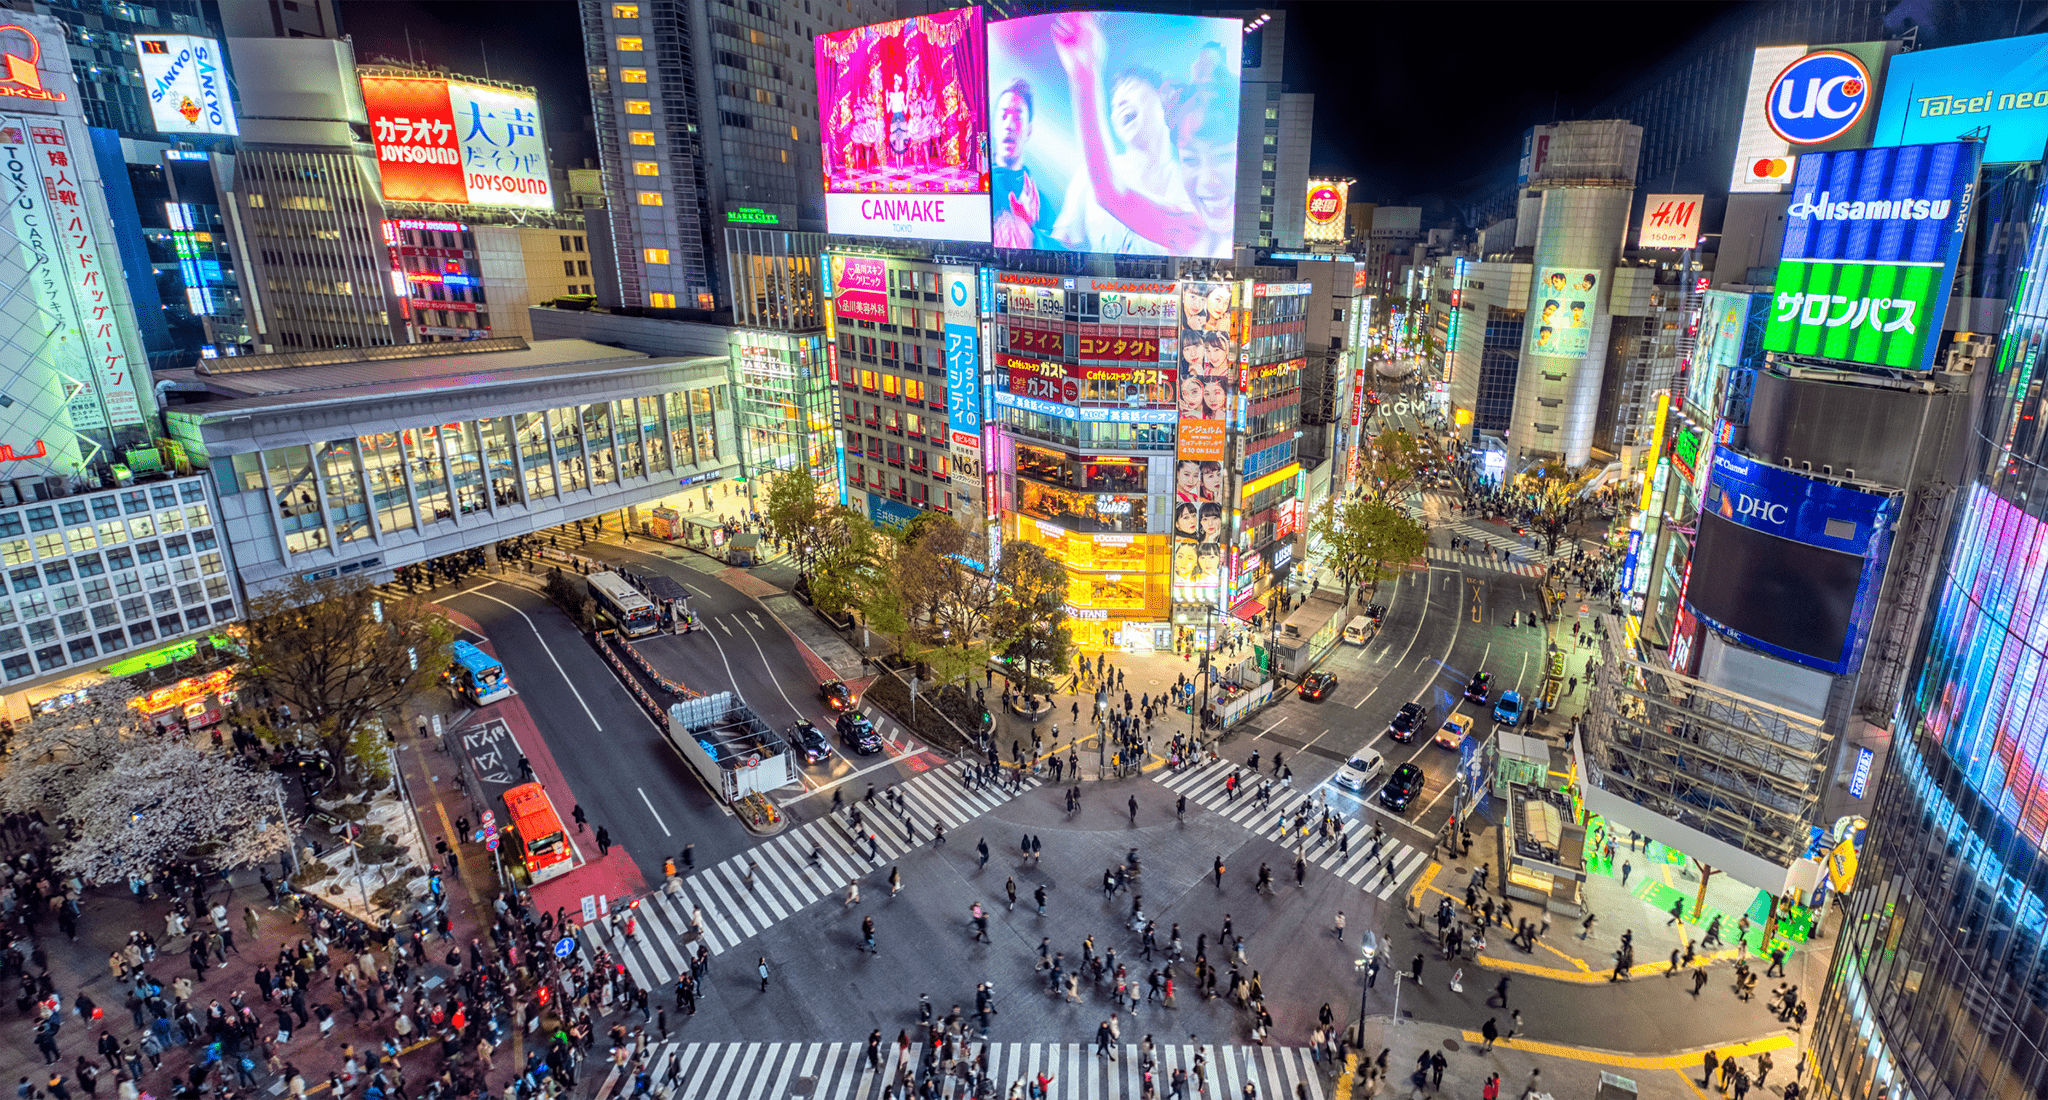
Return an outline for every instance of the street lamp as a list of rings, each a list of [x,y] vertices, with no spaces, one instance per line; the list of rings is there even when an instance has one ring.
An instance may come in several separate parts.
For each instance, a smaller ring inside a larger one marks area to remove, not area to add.
[[[1368,929],[1363,933],[1361,941],[1361,955],[1354,965],[1362,976],[1359,1008],[1357,1018],[1357,1041],[1355,1046],[1362,1051],[1365,1045],[1364,1027],[1368,992],[1375,978],[1379,965],[1377,958],[1379,944],[1376,933]]]

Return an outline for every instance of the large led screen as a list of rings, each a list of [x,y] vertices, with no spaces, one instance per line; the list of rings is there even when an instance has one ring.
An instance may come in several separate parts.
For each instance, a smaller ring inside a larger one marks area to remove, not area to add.
[[[987,241],[989,220],[983,23],[978,6],[825,34],[814,40],[828,227],[834,233],[934,240]]]
[[[2039,642],[2048,625],[2048,527],[1985,487],[1978,485],[1970,492],[1929,634],[1927,652],[1915,693],[1923,727],[1971,786],[2038,847],[2048,838],[2048,785],[2041,772],[2048,739],[2048,651]]]
[[[990,23],[988,30],[993,220],[991,241],[1000,247],[1063,251],[1229,258],[1234,237],[1242,23],[1235,19],[1120,12],[1075,12]]]
[[[1944,322],[1951,284],[1974,196],[1982,145],[1971,141],[1942,144],[1855,150],[1804,156],[1796,170],[1764,343],[1764,349],[1892,368],[1926,369]]]
[[[1766,534],[1704,512],[1700,518],[1688,601],[1699,616],[1770,646],[1818,658],[1835,659],[1842,653],[1853,618],[1857,592],[1864,565],[1863,557]]]
[[[1904,145],[1958,140],[1968,134],[1983,133],[1985,163],[2040,161],[2048,138],[2048,90],[2042,79],[2048,63],[2048,35],[2031,35],[1900,54],[1892,58],[1873,139],[1877,145]]]

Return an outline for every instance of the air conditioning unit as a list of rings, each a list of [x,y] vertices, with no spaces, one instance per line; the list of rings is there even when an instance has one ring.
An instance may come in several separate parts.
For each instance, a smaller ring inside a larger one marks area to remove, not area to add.
[[[1986,339],[1970,339],[1953,341],[1948,350],[1943,370],[1952,374],[1968,374],[1974,371],[1980,359],[1989,359],[1994,353],[1993,341]]]

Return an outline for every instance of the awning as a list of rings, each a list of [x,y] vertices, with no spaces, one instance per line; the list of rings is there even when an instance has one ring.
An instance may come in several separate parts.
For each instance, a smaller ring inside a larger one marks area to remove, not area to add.
[[[1235,617],[1248,623],[1253,621],[1266,610],[1265,604],[1254,598],[1247,598],[1236,605],[1231,609],[1230,614]]]

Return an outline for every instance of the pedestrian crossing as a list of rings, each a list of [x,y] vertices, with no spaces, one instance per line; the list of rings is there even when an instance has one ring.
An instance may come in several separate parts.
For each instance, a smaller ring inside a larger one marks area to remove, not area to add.
[[[1263,807],[1256,795],[1260,779],[1246,772],[1236,798],[1230,798],[1224,782],[1240,765],[1220,759],[1154,775],[1155,781],[1271,841],[1293,847],[1302,835],[1297,829],[1298,811],[1306,811],[1309,866],[1335,875],[1382,900],[1390,898],[1399,887],[1421,871],[1428,861],[1428,854],[1386,835],[1376,847],[1361,821],[1346,822],[1347,844],[1322,841],[1316,830],[1321,814],[1311,793],[1293,789],[1277,790]],[[1291,876],[1291,867],[1274,868],[1276,883]]]
[[[901,1054],[891,1043],[881,1048],[878,1069],[861,1042],[756,1042],[700,1043],[664,1041],[652,1044],[646,1055],[646,1093],[655,1100],[708,1100],[800,1096],[808,1100],[873,1100],[896,1083],[904,1069],[915,1069],[914,1054]],[[1325,1100],[1324,1072],[1306,1047],[1177,1044],[1155,1047],[1151,1075],[1156,1097],[1167,1097],[1174,1070],[1188,1072],[1188,1097],[1236,1098],[1256,1095],[1261,1100],[1288,1100],[1297,1096]],[[1047,1095],[1095,1100],[1143,1100],[1145,1091],[1138,1044],[1120,1043],[1114,1062],[1097,1054],[1094,1043],[992,1043],[967,1043],[962,1055],[978,1061],[984,1054],[993,1096],[1007,1095],[1011,1085],[1049,1075]],[[639,1073],[615,1068],[598,1091],[598,1100],[629,1100],[638,1093]],[[1195,1062],[1198,1051],[1202,1058],[1205,1090],[1197,1092]],[[941,1081],[949,1097],[963,1088],[960,1076]]]
[[[1496,552],[1478,552],[1462,550],[1451,550],[1433,546],[1426,551],[1426,559],[1432,564],[1488,569],[1513,575],[1535,578],[1544,576],[1544,567],[1519,560],[1511,564],[1503,561]]]
[[[951,834],[957,827],[999,807],[1018,794],[1007,785],[969,786],[966,762],[953,761],[895,786],[908,810],[908,821],[886,806],[880,791],[872,804],[860,805],[862,823],[858,835],[850,823],[851,797],[848,809],[798,825],[740,854],[656,890],[634,902],[614,905],[610,919],[584,924],[583,949],[586,958],[603,948],[644,988],[660,988],[687,967],[687,956],[700,940],[715,956],[829,896],[843,896],[848,882],[865,880],[915,848],[932,845],[932,822],[944,822],[950,843],[974,843]],[[1021,790],[1032,790],[1040,781],[1027,776]],[[814,846],[820,855],[816,867],[809,861]]]

